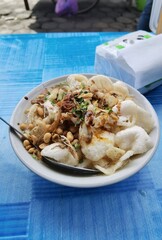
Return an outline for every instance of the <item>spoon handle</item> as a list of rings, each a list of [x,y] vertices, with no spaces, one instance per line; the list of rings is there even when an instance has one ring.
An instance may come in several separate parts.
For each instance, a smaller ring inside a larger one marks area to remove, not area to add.
[[[18,130],[14,127],[12,126],[5,120],[1,117],[0,116],[0,120],[1,120],[11,128],[11,130],[12,130],[16,132],[24,138],[27,138],[23,135],[25,134],[23,134]]]
[[[95,169],[90,169],[78,167],[74,167],[63,163],[58,162],[54,160],[52,160],[47,157],[43,157],[42,160],[45,163],[49,166],[55,168],[55,169],[63,171],[68,173],[79,174],[95,174],[99,172],[99,170]],[[14,133],[17,133],[25,139],[27,139],[35,148],[39,150],[39,147],[31,142],[31,140],[30,140],[23,134],[21,132],[11,125],[5,120],[1,117],[0,116],[0,120],[1,120],[10,127],[10,129],[14,131]]]

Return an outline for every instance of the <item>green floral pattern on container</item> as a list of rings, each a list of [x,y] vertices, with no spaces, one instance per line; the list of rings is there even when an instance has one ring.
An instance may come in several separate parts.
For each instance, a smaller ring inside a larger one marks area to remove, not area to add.
[[[148,39],[152,37],[152,36],[148,34],[143,36],[145,37],[143,38]]]
[[[122,45],[116,45],[115,47],[118,49],[122,49],[126,47]]]

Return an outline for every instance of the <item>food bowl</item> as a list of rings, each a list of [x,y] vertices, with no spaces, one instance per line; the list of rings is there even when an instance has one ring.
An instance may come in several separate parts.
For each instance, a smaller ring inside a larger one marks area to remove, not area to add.
[[[146,165],[151,159],[157,148],[159,140],[159,131],[160,131],[158,118],[156,113],[149,101],[135,89],[131,86],[127,85],[130,95],[133,95],[137,104],[141,106],[152,115],[155,124],[154,128],[149,135],[153,141],[154,145],[150,150],[143,154],[137,155],[125,166],[114,173],[114,174],[107,176],[103,174],[89,175],[85,175],[83,176],[74,174],[76,175],[65,174],[56,170],[50,168],[41,161],[34,159],[25,149],[20,139],[10,132],[10,138],[12,146],[16,154],[23,164],[36,174],[50,181],[63,185],[73,187],[83,187],[81,188],[98,187],[113,184],[121,181],[131,176],[136,173]],[[30,105],[30,101],[38,95],[44,88],[48,88],[65,80],[68,76],[62,76],[51,80],[50,80],[41,84],[28,93],[20,101],[17,105],[12,115],[10,122],[14,127],[18,129],[18,123],[25,122],[25,116],[24,112]],[[95,75],[93,74],[83,74],[89,78]],[[119,81],[111,77],[109,78],[114,82]]]

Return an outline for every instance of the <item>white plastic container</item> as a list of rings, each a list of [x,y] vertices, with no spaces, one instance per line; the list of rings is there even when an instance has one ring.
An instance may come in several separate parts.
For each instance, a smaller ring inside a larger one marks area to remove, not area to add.
[[[136,88],[142,93],[149,91],[158,86],[162,83],[162,69],[161,65],[162,61],[162,35],[157,36],[152,34],[145,31],[138,31],[124,35],[124,36],[109,42],[104,43],[96,47],[95,66],[95,71],[97,74],[101,74],[113,77],[121,80]]]

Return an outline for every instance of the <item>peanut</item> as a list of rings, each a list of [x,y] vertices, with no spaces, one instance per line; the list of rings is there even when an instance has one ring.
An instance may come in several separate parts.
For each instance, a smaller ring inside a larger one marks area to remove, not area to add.
[[[43,98],[44,100],[44,94],[41,94],[37,96],[39,97],[37,98],[42,99]]]
[[[45,143],[43,143],[39,145],[39,148],[42,150],[43,149],[48,145]]]
[[[52,141],[54,142],[58,140],[59,139],[59,135],[58,134],[54,134],[52,137]]]
[[[21,125],[20,123],[20,128],[22,131],[26,130],[27,126],[27,124],[23,123]]]
[[[74,138],[73,134],[69,131],[69,133],[68,131],[66,136],[69,141],[72,142]]]
[[[49,143],[51,139],[51,135],[52,137],[51,133],[47,132],[47,134],[46,132],[43,138],[44,142],[45,143]]]
[[[63,133],[63,129],[59,127],[56,129],[56,133],[60,135],[61,134]]]
[[[44,115],[44,112],[42,108],[40,107],[38,107],[37,110],[37,114],[41,117],[45,116]]]
[[[38,139],[35,135],[31,135],[31,139],[33,144],[35,145],[37,143]]]
[[[34,126],[33,124],[29,124],[28,127],[29,130],[31,130],[35,127]]]
[[[25,147],[26,147],[31,144],[30,143],[27,139],[23,141],[24,148]]]
[[[79,140],[78,139],[74,139],[72,142],[72,145],[78,144],[79,142]]]
[[[33,146],[29,144],[29,145],[26,146],[25,149],[28,150]]]
[[[28,153],[32,154],[33,152],[34,154],[35,148],[31,147],[28,151]]]
[[[46,124],[46,130],[49,131],[51,125],[50,124]]]

